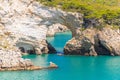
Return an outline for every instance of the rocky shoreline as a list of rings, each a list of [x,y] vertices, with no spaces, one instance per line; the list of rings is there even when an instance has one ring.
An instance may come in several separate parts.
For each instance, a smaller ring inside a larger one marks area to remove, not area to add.
[[[65,48],[64,46],[64,51],[66,55],[85,55],[90,56],[105,55],[120,56],[120,49],[119,51],[120,45],[119,46],[120,40],[120,30],[118,29],[112,29],[112,27],[106,27],[99,30],[93,27],[96,26],[103,25],[98,21],[100,20],[88,20],[84,21],[84,15],[79,13],[66,12],[59,9],[53,8],[49,8],[44,6],[38,2],[34,0],[1,0],[0,3],[0,71],[9,70],[33,70],[49,68],[55,68],[53,67],[43,67],[45,68],[34,66],[32,63],[29,59],[24,59],[22,58],[22,54],[27,54],[25,53],[34,54],[52,53],[56,52],[55,48],[49,43],[46,40],[46,36],[53,36],[58,32],[63,32],[69,30],[73,33],[72,34],[73,38],[67,42]],[[86,28],[84,31],[82,27]]]
[[[64,51],[66,55],[82,55],[91,56],[104,55],[119,56],[120,56],[120,48],[119,50],[120,46],[119,44],[120,42],[120,30],[118,29],[112,29],[112,26],[107,26],[109,27],[106,27],[100,30],[93,28],[89,28],[83,31],[82,31],[66,43],[66,46],[64,47]]]
[[[1,60],[0,65],[1,70],[15,70],[34,69],[41,69],[41,68],[34,66],[30,60],[22,58],[22,55],[27,53],[32,54],[36,54],[51,53],[56,52],[55,48],[53,48],[51,44],[49,44],[46,40],[46,36],[55,36],[53,35],[57,32],[62,32],[68,30],[68,29],[65,24],[65,21],[60,17],[64,17],[68,15],[68,13],[64,12],[64,11],[53,8],[49,8],[44,6],[38,2],[34,0],[1,0],[0,3],[0,62]]]
[[[17,51],[16,52],[11,50],[0,50],[0,71],[10,71],[25,70],[38,70],[45,69],[58,68],[58,66],[56,64],[50,63],[50,66],[46,67],[34,66],[34,65],[31,61],[30,59],[23,59],[21,53]]]
[[[18,67],[6,68],[0,68],[0,71],[18,71],[29,70],[30,71],[37,70],[50,69],[55,69],[59,67],[57,66],[50,66],[46,67],[34,66],[30,66],[26,67]]]
[[[29,70],[36,70],[47,69],[58,68],[58,67],[55,63],[54,65],[50,64],[50,66],[46,67],[35,66],[30,59],[24,59],[22,58],[22,54],[19,49],[15,47],[15,50],[1,49],[0,50],[0,71],[14,71]]]

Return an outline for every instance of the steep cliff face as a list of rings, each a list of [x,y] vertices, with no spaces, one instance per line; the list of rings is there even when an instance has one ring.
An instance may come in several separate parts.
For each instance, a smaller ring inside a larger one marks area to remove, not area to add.
[[[3,68],[7,69],[6,70],[11,68],[25,69],[28,67],[34,66],[33,65],[31,61],[27,59],[28,60],[21,58],[21,54],[20,49],[22,52],[23,53],[34,53],[38,54],[47,53],[52,51],[52,53],[56,51],[55,50],[46,40],[46,36],[48,35],[48,32],[51,32],[51,28],[53,31],[53,33],[59,32],[63,31],[68,30],[64,24],[64,20],[60,17],[63,17],[68,14],[67,13],[60,10],[48,8],[40,4],[34,0],[0,0],[0,39],[0,56],[1,54],[0,61],[0,68],[4,70]],[[52,28],[50,27],[53,26]]]
[[[76,34],[76,29],[74,28],[81,26],[80,21],[81,20],[82,22],[82,15],[77,13],[73,13],[65,12],[61,10],[53,8],[49,8],[44,6],[40,4],[34,0],[1,0],[0,3],[0,24],[5,27],[5,29],[11,33],[16,37],[13,44],[20,48],[22,52],[33,53],[35,53],[36,51],[37,54],[46,53],[50,52],[47,46],[49,46],[48,45],[46,41],[46,36],[52,36],[57,32],[62,32],[68,30],[68,28],[72,31],[73,35]]]
[[[94,40],[94,36],[95,36],[97,31],[94,29],[86,29],[86,30],[80,33],[79,32],[79,36],[78,34],[72,38],[72,39],[67,42],[65,47],[64,50],[65,54],[80,55],[97,55],[94,49],[94,42],[95,44]]]
[[[52,36],[57,32],[62,32],[68,30],[68,27],[72,32],[74,36],[76,33],[76,28],[81,26],[82,20],[82,14],[77,13],[73,13],[65,12],[61,10],[53,8],[49,8],[44,6],[40,4],[34,0],[0,0],[0,56],[1,54],[0,61],[0,68],[4,70],[4,68],[13,68],[26,69],[28,66],[29,68],[34,65],[32,63],[30,60],[26,60],[22,58],[21,57],[21,53],[34,53],[39,54],[51,52],[51,51],[54,52],[55,50],[46,40],[46,36]],[[8,62],[10,63],[7,63]]]
[[[8,32],[6,33],[12,35],[9,37],[13,40],[9,42],[11,44],[18,47],[22,52],[41,54],[43,53],[47,53],[51,51],[55,51],[53,47],[52,49],[49,44],[49,43],[46,42],[46,36],[55,36],[53,35],[57,32],[61,32],[65,31],[69,29],[72,33],[73,39],[69,41],[66,45],[64,50],[65,52],[65,54],[71,54],[90,55],[119,55],[119,44],[116,43],[117,42],[119,43],[119,39],[118,35],[120,34],[115,33],[118,31],[119,33],[119,30],[116,31],[110,28],[111,29],[105,28],[102,29],[104,30],[98,30],[92,27],[94,27],[103,26],[104,24],[102,20],[94,19],[87,19],[83,17],[85,16],[79,13],[64,12],[64,11],[54,8],[49,8],[42,5],[37,2],[38,1],[32,0],[1,0],[0,3],[0,25]],[[90,28],[83,31],[82,32],[82,27],[88,28]],[[116,41],[113,41],[115,37],[116,39],[117,37]],[[110,44],[109,40],[113,40],[112,41]],[[108,36],[107,33],[110,32],[110,33]],[[116,36],[111,36],[114,34]],[[115,44],[117,45],[115,47],[114,43]],[[2,41],[1,45],[3,43]]]
[[[46,53],[48,53],[49,49],[48,51],[46,40],[46,36],[47,30],[48,29],[45,24],[45,22],[43,18],[48,18],[52,15],[48,13],[50,12],[46,12],[44,9],[38,8],[41,7],[36,1],[32,0],[10,0],[12,1],[6,0],[1,0],[0,3],[0,16],[1,22],[0,20],[1,25],[3,25],[7,31],[11,32],[16,38],[14,41],[14,45],[15,45],[20,48],[24,49],[23,52],[32,53],[38,52],[37,54]],[[38,51],[39,48],[39,52],[37,51],[35,51],[36,49],[36,47]],[[44,49],[42,52],[43,47]]]
[[[72,38],[74,39],[72,39],[66,43],[66,45],[64,49],[65,54],[70,54],[75,55],[73,54],[82,55],[88,55],[92,56],[101,55],[120,55],[120,49],[119,51],[120,45],[120,36],[119,38],[120,34],[120,30],[118,29],[113,29],[110,27],[106,27],[100,30],[93,28],[87,29],[83,31],[81,31],[81,34],[74,37]]]
[[[111,53],[109,54],[112,55],[119,55],[120,57],[120,48],[119,50],[120,46],[120,30],[118,29],[114,29],[116,30],[109,28],[106,29],[105,27],[101,32],[98,33],[98,37],[99,41],[103,48],[104,48]]]
[[[14,46],[14,41],[16,38],[17,37],[13,36],[13,34],[7,31],[6,30],[4,27],[5,26],[0,25],[0,71],[3,70],[12,70],[23,69],[27,69],[29,66],[29,68],[33,66],[32,62],[28,59],[23,59],[21,53],[18,48]]]

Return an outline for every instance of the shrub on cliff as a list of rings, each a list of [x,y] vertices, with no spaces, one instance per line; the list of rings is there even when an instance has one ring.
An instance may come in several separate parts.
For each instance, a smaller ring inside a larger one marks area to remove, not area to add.
[[[59,0],[37,0],[44,4],[48,6],[53,6],[51,7],[55,6],[53,7],[59,7],[63,9],[63,10],[75,12],[79,12],[84,14],[85,18],[94,18],[101,19],[101,18],[105,20],[105,22],[109,24],[110,22],[111,24],[114,22],[111,22],[115,19],[119,18],[120,16],[120,10],[119,6],[120,8],[119,2],[120,4],[120,0],[61,0],[63,1]]]

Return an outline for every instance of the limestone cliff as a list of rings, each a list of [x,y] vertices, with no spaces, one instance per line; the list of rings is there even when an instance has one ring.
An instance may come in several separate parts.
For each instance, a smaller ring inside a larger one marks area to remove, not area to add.
[[[37,49],[36,53],[37,51],[38,53],[36,54],[47,53],[48,53],[49,49],[48,51],[46,40],[46,37],[47,29],[46,25],[40,23],[43,21],[43,18],[40,17],[44,16],[45,18],[48,18],[50,15],[45,16],[46,15],[42,9],[40,12],[39,8],[40,7],[38,3],[36,1],[32,0],[9,0],[11,1],[7,0],[0,0],[0,19],[1,19],[0,21],[1,25],[5,27],[5,30],[10,32],[15,37],[16,37],[13,43],[15,45],[21,49],[22,47],[23,52],[31,53],[35,53],[35,50]],[[40,15],[39,11],[40,13],[42,11],[43,14]],[[41,51],[42,50],[44,51]]]
[[[120,34],[120,30],[118,29],[113,29],[112,26],[108,26],[110,27],[106,27],[100,30],[94,28],[90,28],[83,31],[80,31],[82,32],[78,35],[77,35],[67,42],[65,47],[64,50],[65,54],[69,54],[76,55],[74,54],[81,55],[88,55],[92,56],[101,55],[113,55],[111,56],[116,55],[114,56],[120,55],[120,49],[119,51],[120,45],[120,36],[119,38]]]
[[[10,32],[6,31],[6,29],[2,26],[0,24],[0,71],[3,70],[12,70],[23,69],[27,69],[29,67],[33,66],[32,62],[28,59],[24,59],[20,57],[22,57],[21,53],[18,48],[13,45],[15,44],[11,44],[15,42],[14,41],[15,38]]]
[[[34,0],[0,0],[0,24],[6,28],[4,29],[8,31],[11,33],[16,37],[13,43],[15,45],[20,48],[22,52],[33,53],[35,53],[36,51],[37,54],[46,53],[50,52],[47,46],[48,45],[46,41],[46,36],[52,36],[57,32],[62,32],[68,30],[68,26],[72,31],[73,35],[74,35],[76,31],[75,31],[74,27],[77,27],[82,26],[78,24],[83,22],[79,22],[82,21],[82,14],[74,13],[65,12],[61,10],[54,8],[49,8],[42,5],[36,1]]]
[[[61,10],[54,8],[49,8],[42,5],[36,1],[34,0],[0,0],[0,57],[0,65],[2,69],[5,68],[17,68],[21,69],[22,66],[24,70],[25,69],[28,67],[33,66],[33,65],[30,60],[25,60],[22,58],[21,57],[21,52],[24,53],[34,53],[38,54],[47,53],[51,51],[54,52],[55,50],[46,40],[46,36],[52,36],[57,32],[62,32],[68,30],[68,27],[72,32],[74,36],[76,33],[76,28],[80,26],[81,26],[82,20],[82,14],[76,13],[65,12]],[[6,63],[9,62],[8,64]]]

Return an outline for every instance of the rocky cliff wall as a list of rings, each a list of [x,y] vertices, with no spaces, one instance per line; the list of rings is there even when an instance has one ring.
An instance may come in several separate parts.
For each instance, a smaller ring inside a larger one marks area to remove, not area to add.
[[[24,70],[28,68],[28,67],[32,67],[33,65],[31,61],[32,60],[27,59],[23,59],[21,53],[17,47],[16,48],[14,44],[15,36],[13,36],[10,32],[6,31],[7,30],[3,27],[5,26],[0,25],[0,71],[3,70],[12,70],[23,69]]]
[[[57,32],[62,32],[68,30],[68,27],[72,32],[74,36],[76,33],[76,28],[80,26],[81,26],[82,20],[82,14],[66,12],[63,11],[55,8],[50,8],[46,7],[39,3],[34,0],[0,0],[0,23],[3,27],[4,25],[5,30],[10,32],[14,37],[16,37],[13,44],[20,48],[26,49],[25,52],[30,52],[30,53],[34,52],[34,51],[39,53],[36,54],[46,53],[50,52],[47,46],[48,45],[46,42],[46,36],[55,36],[53,35]],[[31,48],[32,46],[33,48],[33,49]],[[38,50],[36,51],[34,50]],[[30,50],[31,49],[33,50]]]
[[[65,54],[76,55],[86,55],[90,56],[105,55],[110,55],[115,56],[113,55],[117,56],[120,55],[120,49],[119,51],[120,45],[120,30],[118,29],[112,29],[111,26],[107,27],[106,27],[100,30],[94,28],[90,28],[80,32],[82,33],[74,37],[66,43],[66,45],[64,49]]]
[[[67,30],[70,29],[75,36],[76,32],[76,28],[80,27],[82,22],[82,14],[66,12],[63,11],[55,8],[49,8],[42,5],[34,0],[0,0],[0,55],[3,57],[0,57],[0,68],[4,70],[4,69],[13,68],[25,69],[28,67],[33,66],[32,62],[30,60],[26,60],[22,58],[21,57],[21,53],[34,53],[38,54],[47,53],[51,51],[55,51],[55,50],[46,40],[46,36],[52,36],[57,32],[62,32]],[[19,51],[21,50],[22,52]],[[7,63],[8,62],[10,63]]]

